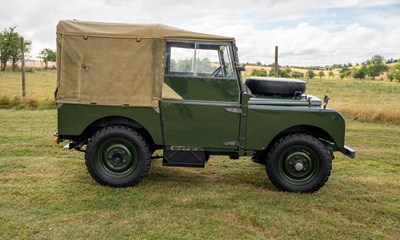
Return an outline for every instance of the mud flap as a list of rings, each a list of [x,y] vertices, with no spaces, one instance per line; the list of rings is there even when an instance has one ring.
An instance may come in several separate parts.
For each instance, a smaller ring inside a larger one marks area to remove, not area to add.
[[[163,165],[164,166],[174,166],[195,167],[204,167],[206,162],[207,162],[209,157],[208,154],[207,155],[205,151],[192,151],[172,150],[164,150]]]

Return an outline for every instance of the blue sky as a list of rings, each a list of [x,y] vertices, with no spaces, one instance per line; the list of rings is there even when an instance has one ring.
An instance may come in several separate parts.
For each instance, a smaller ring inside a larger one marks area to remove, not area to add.
[[[0,11],[0,29],[17,25],[17,30],[26,38],[31,40],[33,44],[31,56],[36,57],[42,48],[55,48],[55,30],[57,23],[61,19],[73,19],[108,22],[149,23],[162,23],[190,30],[235,37],[240,50],[239,55],[242,62],[251,62],[260,61],[264,63],[272,63],[274,47],[278,44],[280,51],[280,63],[284,65],[324,65],[336,63],[353,63],[362,62],[370,58],[375,54],[380,54],[387,58],[400,58],[400,0],[363,1],[359,0],[249,0],[245,1],[225,0],[204,0],[200,1],[186,0],[167,1],[163,0],[72,0],[68,1],[54,0],[36,0],[32,1],[14,0],[2,0]]]

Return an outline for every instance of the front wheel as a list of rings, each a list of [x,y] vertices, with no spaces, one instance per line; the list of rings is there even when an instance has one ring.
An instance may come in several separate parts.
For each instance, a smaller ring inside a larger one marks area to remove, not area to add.
[[[327,181],[330,175],[332,166],[332,158],[330,153],[324,144],[315,137],[305,134],[292,134],[283,137],[274,144],[267,155],[266,164],[266,171],[268,176],[271,181],[278,189],[283,191],[312,193],[320,189]]]
[[[136,185],[145,177],[150,167],[151,161],[149,149],[144,139],[135,131],[130,128],[123,126],[109,126],[100,130],[93,135],[88,144],[85,155],[86,165],[89,172],[94,179],[100,184],[115,187],[124,187]]]

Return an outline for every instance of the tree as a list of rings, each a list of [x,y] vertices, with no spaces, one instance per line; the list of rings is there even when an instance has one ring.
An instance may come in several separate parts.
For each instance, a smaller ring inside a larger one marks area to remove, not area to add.
[[[1,71],[5,71],[6,65],[8,60],[12,60],[12,70],[15,71],[17,61],[21,59],[21,36],[15,31],[16,27],[16,26],[12,27],[7,28],[9,29],[5,29],[1,32],[0,43],[0,55],[1,67]],[[24,41],[24,53],[29,53],[30,49],[31,43],[28,39],[27,41]]]
[[[7,44],[7,40],[5,34],[4,36],[4,32],[0,32],[0,55],[1,71],[5,71],[6,66],[7,62],[10,57],[10,54],[8,50]]]
[[[315,75],[314,71],[310,69],[306,72],[306,76],[310,79],[312,79]]]
[[[345,73],[350,70],[349,69],[346,65],[344,65],[341,70],[340,73]]]
[[[346,73],[345,72],[341,72],[343,73],[340,73],[339,78],[340,76],[341,81],[342,80],[346,77]]]
[[[328,74],[328,77],[333,77],[334,75],[333,71],[331,69]]]
[[[268,76],[268,75],[267,71],[263,68],[262,68],[258,70],[257,69],[253,69],[250,75],[253,76],[257,76],[264,77]]]
[[[389,58],[386,62],[386,64],[394,63],[395,61],[392,57],[390,60]]]
[[[287,66],[287,67],[284,68],[284,71],[287,75],[289,78],[291,76],[291,72],[292,72],[291,68]]]
[[[360,68],[353,73],[353,77],[356,79],[364,79],[366,77],[367,73],[367,67],[364,65],[362,65],[361,68]]]
[[[392,68],[391,67],[388,73],[388,77],[390,81],[394,80],[398,80],[396,81],[400,82],[400,63],[395,64]]]
[[[288,78],[291,77],[291,69],[288,67],[287,67],[283,69],[282,68],[278,68],[278,77],[284,78]],[[274,68],[271,68],[270,72],[269,70],[269,76],[275,76],[275,72]]]
[[[17,40],[17,44],[14,45],[18,48],[14,48],[11,55],[12,65],[12,71],[15,71],[16,69],[17,62],[22,59],[21,48],[21,36],[18,34],[17,33],[18,38],[15,38],[19,40]],[[28,55],[31,49],[31,41],[29,40],[24,40],[24,52],[25,56]]]
[[[375,77],[380,75],[382,73],[388,69],[384,62],[384,58],[383,57],[379,55],[376,55],[371,58],[371,59],[367,61],[367,66],[368,64],[367,70],[368,76],[372,77],[372,79],[375,79]]]
[[[304,77],[304,73],[296,71],[292,71],[292,77],[295,78],[303,78]]]
[[[325,73],[321,70],[318,74],[318,75],[320,78],[321,80],[324,75],[325,77]]]

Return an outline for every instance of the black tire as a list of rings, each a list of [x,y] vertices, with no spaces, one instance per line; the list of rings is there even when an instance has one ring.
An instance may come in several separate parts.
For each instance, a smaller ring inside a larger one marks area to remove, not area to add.
[[[100,184],[113,187],[125,187],[137,185],[148,173],[151,163],[150,151],[146,142],[140,134],[128,127],[122,126],[110,126],[102,129],[95,133],[90,140],[86,149],[85,158],[87,168],[91,176]]]
[[[293,97],[297,93],[304,93],[306,89],[306,83],[302,80],[282,78],[262,77],[250,77],[246,79],[246,84],[249,88],[253,94],[259,94],[271,96],[277,95],[282,96],[288,96]]]
[[[269,178],[275,187],[283,191],[311,193],[317,191],[327,182],[331,173],[332,165],[332,158],[330,152],[324,144],[315,137],[305,134],[298,133],[285,136],[278,140],[272,147],[268,153],[266,161],[266,171]]]

